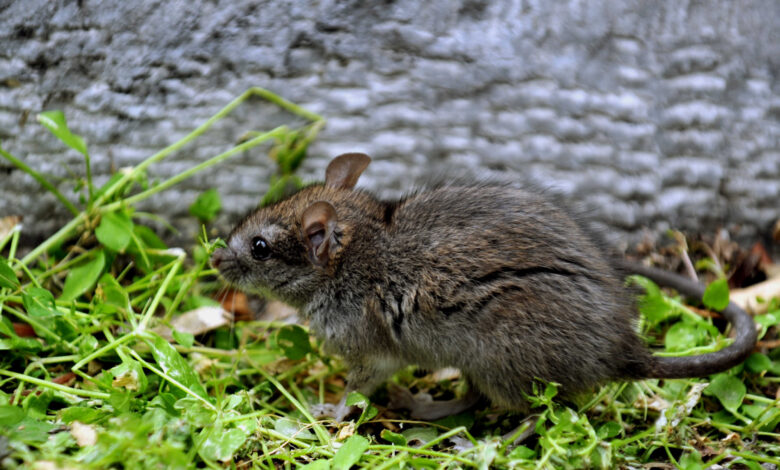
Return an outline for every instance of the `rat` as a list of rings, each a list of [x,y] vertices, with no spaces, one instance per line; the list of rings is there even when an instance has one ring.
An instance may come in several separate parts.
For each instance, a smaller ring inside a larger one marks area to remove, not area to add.
[[[415,192],[397,200],[385,201],[354,187],[371,160],[365,153],[347,153],[334,158],[326,169],[325,182],[307,186],[285,199],[253,212],[235,227],[223,247],[212,253],[212,264],[226,280],[238,288],[272,295],[298,309],[327,352],[341,357],[347,367],[347,391],[357,390],[367,396],[399,369],[412,364],[430,370],[448,367],[458,368],[472,391],[460,399],[429,402],[415,401],[407,389],[390,388],[391,397],[418,419],[436,419],[471,408],[482,395],[501,408],[527,412],[527,396],[536,380],[558,383],[562,397],[574,396],[607,381],[708,376],[740,364],[752,351],[758,336],[752,318],[732,302],[721,312],[735,331],[734,343],[716,352],[687,357],[654,357],[637,332],[638,312],[632,292],[623,285],[624,274],[634,272],[690,297],[701,298],[705,289],[698,283],[669,272],[612,258],[569,211],[540,193],[496,183],[448,184]],[[342,401],[339,405],[321,404],[316,413],[342,419],[349,411]]]

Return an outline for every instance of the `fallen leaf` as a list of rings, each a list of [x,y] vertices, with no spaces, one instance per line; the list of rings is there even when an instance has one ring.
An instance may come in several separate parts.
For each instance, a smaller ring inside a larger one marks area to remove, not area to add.
[[[95,444],[97,440],[97,433],[94,427],[90,425],[84,424],[78,421],[72,421],[70,432],[75,439],[77,443],[80,447],[91,446]]]
[[[21,226],[22,216],[7,216],[0,219],[0,239],[3,239],[9,235],[16,230],[21,230]]]
[[[13,329],[17,336],[22,337],[38,337],[34,330],[29,324],[25,323],[13,323]]]
[[[780,276],[776,276],[757,284],[744,288],[732,290],[730,294],[730,300],[748,312],[754,314],[762,314],[766,312],[769,304],[769,300],[775,297],[780,297]],[[756,298],[762,298],[764,302],[759,303]]]
[[[354,421],[349,421],[339,429],[336,440],[338,441],[342,441],[350,437],[355,434],[355,425]]]
[[[265,309],[262,315],[262,319],[265,321],[269,321],[273,322],[278,321],[289,321],[293,323],[297,321],[297,317],[298,313],[296,309],[282,302],[275,300],[270,300],[266,305]]]
[[[52,382],[59,384],[66,384],[76,379],[76,374],[72,372],[69,372],[64,374],[53,379],[52,378]]]
[[[254,312],[251,310],[247,296],[242,292],[234,290],[228,290],[219,300],[224,310],[231,312],[237,321],[250,321],[254,319]]]
[[[461,374],[459,370],[455,368],[445,368],[437,370],[430,375],[435,382],[439,382],[449,380],[455,380],[459,379]]]
[[[177,331],[194,335],[199,335],[229,324],[232,319],[231,314],[221,307],[205,306],[190,311],[175,317],[171,322],[171,326]],[[166,326],[160,326],[152,330],[169,341],[173,339],[171,329]]]

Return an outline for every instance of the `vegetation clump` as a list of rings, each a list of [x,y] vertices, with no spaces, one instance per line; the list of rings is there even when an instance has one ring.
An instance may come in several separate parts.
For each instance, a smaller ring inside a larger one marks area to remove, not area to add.
[[[41,112],[37,120],[68,147],[84,156],[85,170],[74,182],[80,203],[73,204],[49,180],[0,147],[0,154],[51,192],[74,217],[55,234],[20,257],[21,225],[9,218],[0,223],[0,413],[0,465],[4,468],[353,468],[595,468],[675,466],[692,470],[712,466],[760,469],[762,463],[780,465],[780,350],[778,343],[780,304],[766,299],[766,313],[756,316],[762,345],[744,364],[706,379],[647,381],[606,385],[578,403],[559,403],[555,384],[542,385],[531,398],[533,420],[491,409],[472,411],[431,423],[412,421],[379,405],[388,401],[383,389],[372,398],[352,393],[347,404],[360,406],[362,413],[346,424],[316,419],[308,412],[310,404],[337,401],[344,388],[344,370],[338,361],[321,354],[302,326],[239,314],[240,293],[223,300],[223,287],[208,263],[210,253],[221,243],[206,231],[221,207],[218,191],[208,189],[193,202],[189,212],[205,226],[192,253],[167,246],[148,223],[160,223],[159,216],[138,211],[137,204],[238,153],[271,141],[270,155],[278,168],[261,203],[270,203],[303,184],[296,172],[325,120],[258,87],[240,96],[187,136],[131,168],[120,170],[101,186],[94,186],[86,142],[70,130],[60,111]],[[643,278],[632,279],[646,290],[641,302],[643,334],[670,355],[698,354],[718,349],[728,342],[716,317],[705,312],[728,301],[728,287],[722,275],[710,285],[702,307],[689,307]],[[242,103],[257,95],[309,122],[299,128],[279,127],[266,132],[251,132],[236,146],[164,181],[150,182],[146,172],[164,158],[187,145]],[[461,392],[457,372],[426,374],[408,369],[394,378],[404,386],[445,399]]]

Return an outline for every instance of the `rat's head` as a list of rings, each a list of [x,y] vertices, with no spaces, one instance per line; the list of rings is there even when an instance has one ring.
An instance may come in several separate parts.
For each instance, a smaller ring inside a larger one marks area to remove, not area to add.
[[[370,162],[369,156],[358,153],[339,155],[327,167],[325,184],[309,186],[290,197],[275,204],[255,211],[235,227],[227,240],[227,247],[214,251],[211,262],[228,282],[244,290],[257,290],[272,294],[294,305],[303,304],[331,273],[341,253],[349,243],[354,226],[354,199],[357,193],[352,191],[360,175]]]

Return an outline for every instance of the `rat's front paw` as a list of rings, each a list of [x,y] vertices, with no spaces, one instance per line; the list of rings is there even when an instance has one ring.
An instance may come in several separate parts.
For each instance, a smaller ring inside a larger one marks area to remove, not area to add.
[[[310,405],[310,411],[313,416],[318,419],[325,418],[332,418],[338,422],[343,422],[350,415],[354,412],[360,409],[354,406],[347,406],[344,399],[337,404],[331,404],[327,403]]]

